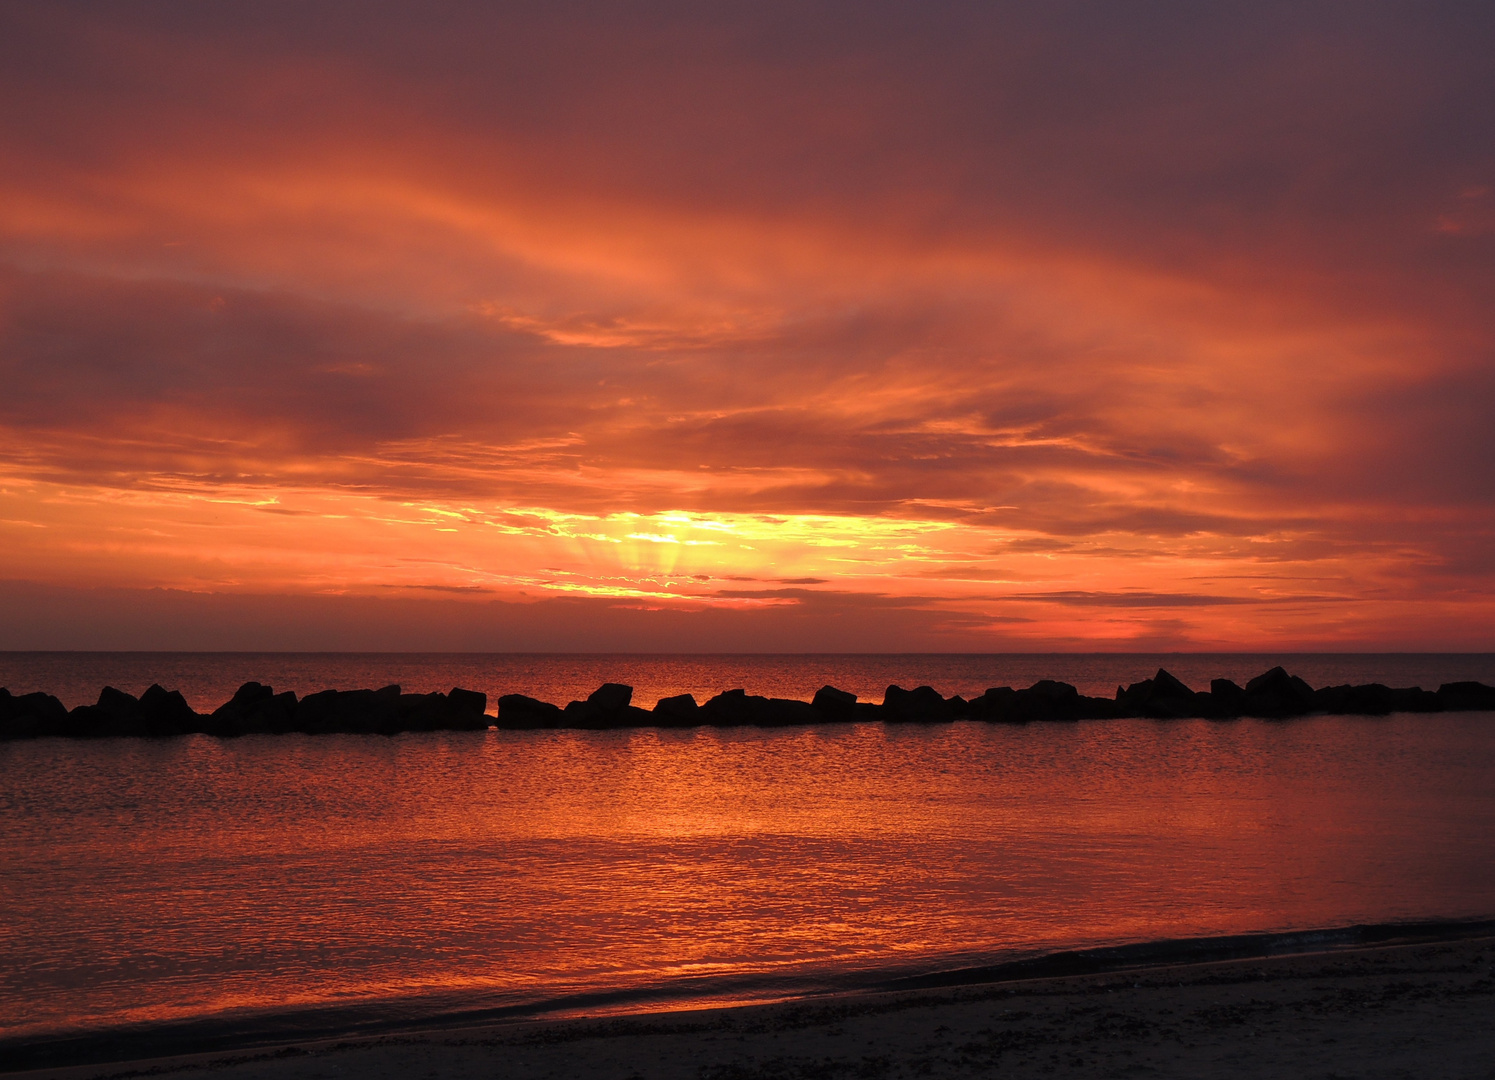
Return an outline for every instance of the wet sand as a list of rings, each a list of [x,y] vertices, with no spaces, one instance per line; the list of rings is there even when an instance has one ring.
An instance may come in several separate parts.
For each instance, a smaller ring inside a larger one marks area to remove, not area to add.
[[[12,1074],[18,1077],[92,1078],[164,1075],[235,1080],[388,1080],[418,1077],[751,1080],[758,1078],[1037,1076],[1166,1077],[1495,1077],[1495,937],[1209,963],[1153,966],[1079,977],[1036,979],[940,989],[831,997],[778,1004],[612,1018],[538,1021],[180,1058]]]

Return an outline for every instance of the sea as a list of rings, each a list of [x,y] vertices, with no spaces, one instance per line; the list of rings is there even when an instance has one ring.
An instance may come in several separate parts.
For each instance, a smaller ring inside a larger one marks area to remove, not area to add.
[[[0,742],[0,1050],[117,1034],[209,1032],[240,1040],[395,1028],[461,1017],[516,1018],[690,1008],[817,995],[1072,949],[1218,935],[1290,932],[1366,923],[1495,917],[1495,713],[1261,720],[905,725],[849,723],[807,727],[525,731]],[[1055,677],[1099,695],[1165,668],[1200,690],[1215,676],[1244,681],[1278,663],[1316,686],[1347,682],[1426,687],[1472,678],[1495,686],[1495,654],[707,656],[580,655],[0,653],[0,687],[57,694],[69,707],[95,700],[104,684],[137,693],[156,681],[208,712],[250,679],[299,692],[399,684],[410,692],[465,688],[567,702],[610,680],[633,684],[638,705],[687,691],[702,700],[726,688],[805,700],[826,683],[878,702],[889,683],[964,694]]]

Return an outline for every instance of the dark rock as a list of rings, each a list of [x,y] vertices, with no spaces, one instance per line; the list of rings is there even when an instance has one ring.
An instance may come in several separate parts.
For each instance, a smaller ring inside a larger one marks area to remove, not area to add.
[[[1445,710],[1474,711],[1495,711],[1495,687],[1472,681],[1459,682],[1443,684],[1436,693]]]
[[[1077,706],[1079,711],[1078,719],[1116,719],[1123,716],[1113,699],[1089,697],[1080,695]]]
[[[1495,688],[1476,682],[1449,683],[1433,694],[1418,687],[1392,688],[1379,684],[1314,688],[1278,666],[1240,687],[1228,679],[1213,679],[1209,693],[1196,693],[1162,668],[1151,679],[1118,688],[1116,700],[1085,697],[1069,684],[1044,679],[1027,688],[994,687],[968,702],[958,695],[945,700],[929,685],[910,690],[889,686],[882,705],[857,701],[854,695],[830,686],[821,687],[811,703],[750,695],[741,689],[729,690],[699,706],[690,693],[661,699],[650,713],[633,706],[630,686],[611,682],[565,708],[513,693],[498,699],[499,727],[510,728],[681,726],[696,724],[778,726],[844,721],[937,722],[966,717],[998,723],[1121,717],[1296,717],[1311,712],[1372,715],[1451,710],[1495,710]],[[454,687],[449,693],[404,694],[397,684],[377,690],[323,691],[299,701],[294,693],[275,694],[270,687],[250,681],[208,718],[194,712],[180,693],[153,685],[138,699],[113,687],[103,687],[98,702],[68,712],[56,698],[40,692],[17,697],[0,687],[0,740],[44,736],[97,737],[131,735],[167,736],[202,731],[221,736],[292,731],[394,733],[403,731],[482,730],[488,726],[487,695]]]
[[[1367,715],[1385,715],[1395,710],[1395,695],[1393,689],[1379,683],[1354,686],[1347,684],[1322,688],[1314,693],[1315,703],[1319,710],[1334,714]]]
[[[157,684],[152,684],[140,698],[139,705],[143,722],[141,734],[156,736],[176,736],[203,730],[202,718],[188,704],[179,691],[166,691]]]
[[[1052,680],[1041,680],[1032,686],[1015,692],[1008,718],[1020,722],[1043,721],[1075,721],[1083,719],[1113,718],[1122,714],[1114,701],[1079,695],[1077,689],[1069,684]]]
[[[855,694],[841,690],[826,684],[816,692],[810,704],[826,718],[832,720],[847,720],[854,719],[858,702]]]
[[[894,683],[887,688],[882,707],[883,719],[892,722],[946,722],[955,718],[951,705],[932,687],[925,685],[908,692]]]
[[[1052,680],[1040,680],[1030,688],[1016,690],[1011,708],[1012,717],[1020,722],[1065,720],[1078,719],[1078,705],[1079,697],[1077,689],[1069,684]]]
[[[108,685],[102,688],[97,704],[97,707],[113,715],[121,717],[136,717],[139,712],[139,700],[132,695]]]
[[[144,727],[144,715],[139,702],[134,696],[110,686],[105,686],[101,691],[98,702],[91,706],[79,706],[70,712],[66,726],[68,735],[84,738],[119,737],[140,734]]]
[[[58,699],[50,695],[38,692],[12,696],[8,690],[0,687],[0,740],[30,738],[64,734],[68,723],[68,712]]]
[[[1318,711],[1336,714],[1361,715],[1385,715],[1395,712],[1431,712],[1444,711],[1444,701],[1437,695],[1417,687],[1398,689],[1376,683],[1355,686],[1343,685],[1322,688],[1313,694]]]
[[[1154,677],[1118,690],[1116,701],[1119,710],[1125,714],[1161,719],[1196,717],[1212,712],[1212,702],[1198,700],[1204,695],[1197,695],[1188,687],[1161,667]]]
[[[653,720],[656,725],[665,727],[684,726],[694,726],[700,723],[700,707],[692,694],[687,693],[659,699],[653,709]]]
[[[620,712],[618,722],[613,726],[626,728],[659,726],[652,712],[630,704]]]
[[[1314,710],[1316,705],[1315,694],[1312,688],[1300,678],[1289,674],[1279,666],[1247,682],[1242,710],[1244,715],[1268,718],[1280,718],[1304,715]]]
[[[614,683],[605,683],[590,695],[587,702],[607,712],[613,712],[620,711],[630,705],[633,692],[633,687],[624,684]]]
[[[825,716],[810,703],[794,699],[769,698],[764,719],[758,722],[764,726],[782,726],[811,725],[825,722]]]
[[[392,728],[401,731],[429,731],[446,730],[447,699],[445,694],[434,692],[425,694],[401,693],[395,707],[395,718]]]
[[[1159,668],[1152,680],[1158,693],[1163,697],[1184,698],[1191,699],[1195,696],[1195,692],[1180,680],[1164,669]]]
[[[486,730],[490,720],[485,714],[486,694],[455,688],[449,693],[401,694],[399,698],[397,729],[403,731],[474,730]]]
[[[204,730],[219,736],[230,737],[252,734],[279,734],[294,730],[298,702],[296,694],[288,691],[276,696],[271,687],[254,682],[248,682],[240,687],[231,700],[213,712],[204,725]]]
[[[1423,690],[1419,686],[1409,688],[1397,688],[1392,690],[1393,712],[1427,713],[1444,711],[1442,703],[1435,693]]]
[[[709,699],[700,709],[702,722],[715,726],[737,726],[750,725],[756,722],[756,703],[766,703],[767,699],[759,697],[750,700],[744,689],[739,688],[723,692]]]
[[[399,685],[391,685],[376,691],[365,689],[345,691],[329,690],[309,695],[298,703],[295,715],[296,729],[311,734],[327,734],[342,733],[391,735],[400,730],[400,705],[401,691]]]
[[[622,713],[621,709],[605,709],[589,700],[585,701],[572,700],[563,708],[560,726],[575,729],[603,730],[615,727]]]
[[[546,729],[560,727],[563,723],[563,711],[556,705],[520,694],[507,694],[498,698],[498,709],[497,726],[506,729]]]
[[[991,722],[1025,722],[1012,714],[1017,692],[1011,687],[1003,686],[989,689],[968,703],[967,713],[971,718]]]
[[[211,715],[216,716],[230,709],[247,710],[255,708],[274,697],[273,689],[269,686],[252,681],[244,684],[237,690],[231,699]]]
[[[586,701],[572,701],[565,707],[563,724],[568,727],[588,729],[607,729],[631,725],[635,722],[628,717],[633,688],[624,684],[606,683],[588,697]]]
[[[1211,716],[1215,718],[1233,718],[1241,716],[1245,705],[1245,690],[1230,679],[1212,679],[1210,692],[1211,704]]]
[[[487,694],[457,687],[453,687],[446,696],[451,714],[456,717],[471,716],[482,718],[482,728],[485,729],[489,726],[486,715]]]
[[[1315,711],[1331,714],[1340,714],[1348,711],[1344,706],[1349,695],[1355,688],[1347,684],[1317,688],[1314,692]]]
[[[342,692],[334,689],[329,689],[308,695],[299,701],[294,719],[297,730],[304,732],[328,732],[335,729],[342,710]]]
[[[769,697],[768,702],[767,714],[761,722],[767,727],[792,727],[799,724],[824,724],[825,718],[820,711],[808,702],[801,702],[793,697]]]
[[[824,722],[824,716],[809,703],[787,699],[773,699],[747,694],[743,689],[734,689],[719,694],[707,701],[700,709],[701,722],[717,726],[784,726]]]
[[[294,691],[286,691],[275,695],[257,715],[256,719],[268,725],[264,730],[269,733],[280,734],[296,731],[296,716],[300,701]]]

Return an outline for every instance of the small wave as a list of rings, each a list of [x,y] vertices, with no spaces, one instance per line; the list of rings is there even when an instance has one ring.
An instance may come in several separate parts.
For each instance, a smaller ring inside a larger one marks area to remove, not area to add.
[[[114,1063],[206,1053],[239,1052],[311,1042],[390,1036],[546,1019],[678,1011],[768,1003],[840,994],[903,992],[1100,973],[1119,970],[1253,958],[1371,946],[1440,941],[1495,935],[1495,920],[1423,920],[1215,937],[1162,940],[1005,958],[990,963],[952,967],[931,965],[775,974],[709,975],[620,988],[602,988],[521,999],[513,995],[444,994],[282,1010],[262,1010],[104,1029],[61,1031],[0,1040],[0,1072]]]

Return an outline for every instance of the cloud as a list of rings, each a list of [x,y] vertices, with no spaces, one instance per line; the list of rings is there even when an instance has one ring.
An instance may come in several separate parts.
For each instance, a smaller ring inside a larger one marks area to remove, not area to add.
[[[1004,599],[1089,607],[1161,608],[1178,607],[1205,607],[1263,603],[1262,598],[1254,597],[1177,593],[1063,591],[1059,592],[1010,594]],[[1292,603],[1323,601],[1328,598],[1296,595],[1291,598]]]
[[[968,628],[1034,618],[1045,641],[1215,639],[1203,621],[1157,622],[1146,607],[1199,608],[1231,642],[1285,633],[1275,616],[1221,584],[1272,565],[1293,572],[1280,598],[1342,611],[1313,625],[1329,644],[1436,614],[1487,638],[1494,450],[1489,436],[1495,332],[1488,230],[1495,116],[1487,79],[1495,16],[1471,5],[1336,11],[1280,2],[1119,10],[1033,5],[444,5],[439,19],[393,4],[260,4],[253,10],[170,2],[132,9],[66,3],[0,13],[0,510],[48,542],[0,531],[15,573],[37,581],[221,589],[590,589],[670,604],[663,581],[739,580],[818,588],[776,598],[785,610],[852,593]],[[1016,581],[1045,613],[991,614],[981,582]],[[386,574],[396,552],[433,553],[422,581]],[[1134,623],[1060,624],[1054,609],[1088,607]]]

